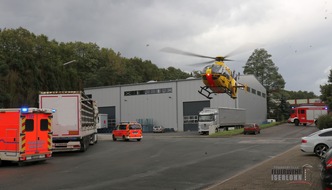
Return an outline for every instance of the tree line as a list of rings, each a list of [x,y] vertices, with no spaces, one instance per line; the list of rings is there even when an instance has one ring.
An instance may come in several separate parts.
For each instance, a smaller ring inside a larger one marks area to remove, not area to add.
[[[120,53],[116,53],[110,48],[102,48],[94,43],[72,42],[65,43],[54,40],[49,40],[45,34],[37,35],[21,27],[16,29],[0,29],[0,106],[5,108],[27,106],[38,106],[38,95],[39,91],[81,90],[86,87],[116,85],[147,82],[151,80],[158,81],[182,79],[192,76],[191,75],[173,67],[163,68],[159,68],[149,60],[143,60],[137,57],[131,58],[122,57]]]

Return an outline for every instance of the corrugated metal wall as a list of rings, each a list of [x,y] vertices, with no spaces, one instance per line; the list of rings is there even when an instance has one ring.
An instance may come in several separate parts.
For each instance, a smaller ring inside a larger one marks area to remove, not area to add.
[[[186,80],[168,81],[161,82],[126,85],[121,86],[101,87],[89,88],[85,89],[85,93],[91,95],[93,99],[97,101],[99,107],[103,107],[114,106],[116,111],[115,116],[116,122],[125,121],[146,121],[153,122],[153,125],[161,125],[167,128],[174,128],[175,131],[184,131],[184,102],[189,103],[191,102],[210,101],[210,107],[236,107],[236,105],[247,110],[247,122],[255,122],[260,123],[266,120],[266,98],[250,92],[245,92],[242,90],[238,90],[239,94],[239,98],[236,100],[231,99],[228,95],[222,94],[212,95],[213,99],[209,100],[197,92],[203,84],[200,79],[190,79]],[[264,87],[260,84],[254,76],[250,75],[246,75],[241,77],[240,81],[246,84],[256,90],[266,94]]]

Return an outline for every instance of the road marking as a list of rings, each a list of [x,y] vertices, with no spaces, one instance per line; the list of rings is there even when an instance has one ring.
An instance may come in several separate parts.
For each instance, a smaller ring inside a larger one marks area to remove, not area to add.
[[[238,142],[238,143],[243,144],[283,144],[288,143],[284,141],[286,140],[280,139],[256,139],[254,140],[243,140]]]

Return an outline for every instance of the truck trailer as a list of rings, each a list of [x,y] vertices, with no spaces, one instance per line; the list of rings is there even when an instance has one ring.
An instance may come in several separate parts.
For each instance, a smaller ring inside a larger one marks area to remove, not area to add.
[[[222,130],[228,130],[230,126],[231,127],[236,128],[242,128],[246,122],[246,120],[245,109],[235,108],[220,107],[218,108],[204,108],[200,113],[199,111],[198,124],[198,132],[201,134],[208,134],[212,131],[212,132],[216,132]]]
[[[90,145],[97,143],[97,127],[96,127],[98,116],[98,110],[96,102],[87,97],[82,91],[51,91],[47,92],[40,92],[39,99],[39,108],[48,108],[54,110],[53,118],[52,122],[53,130],[53,145],[52,150],[53,152],[72,151],[86,151]]]
[[[52,157],[52,131],[51,126],[52,114],[52,110],[48,109],[28,108],[10,108],[8,109],[0,109],[0,166],[2,161],[17,162],[20,166],[27,162],[44,161]]]

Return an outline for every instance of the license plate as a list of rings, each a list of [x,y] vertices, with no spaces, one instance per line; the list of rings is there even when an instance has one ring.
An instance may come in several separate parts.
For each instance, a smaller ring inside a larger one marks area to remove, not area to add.
[[[27,160],[36,159],[45,158],[45,155],[35,155],[33,156],[29,157],[31,156],[27,157]]]
[[[61,146],[62,147],[66,147],[67,145],[67,143],[55,143],[56,148],[57,147]]]

